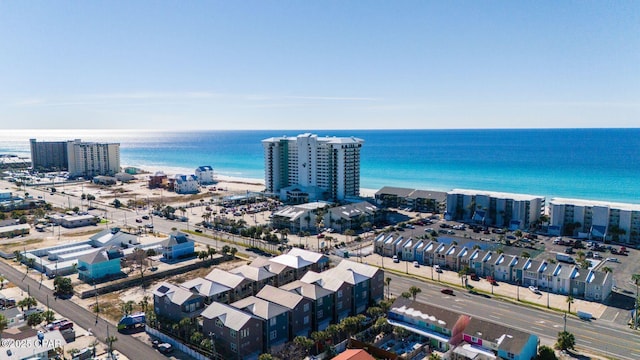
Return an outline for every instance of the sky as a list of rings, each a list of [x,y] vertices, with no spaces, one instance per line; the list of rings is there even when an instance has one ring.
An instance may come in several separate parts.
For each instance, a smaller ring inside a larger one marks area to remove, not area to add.
[[[640,127],[640,1],[268,1],[0,1],[0,129],[213,129],[414,129]]]

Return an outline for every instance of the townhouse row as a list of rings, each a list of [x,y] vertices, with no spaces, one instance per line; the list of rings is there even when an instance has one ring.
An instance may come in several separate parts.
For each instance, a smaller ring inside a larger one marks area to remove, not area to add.
[[[392,325],[400,327],[429,339],[429,347],[445,353],[445,358],[454,359],[495,359],[530,360],[536,357],[540,339],[535,335],[496,323],[483,320],[447,309],[406,299],[401,297],[396,300],[389,311],[388,322]]]
[[[437,265],[442,268],[457,271],[467,268],[477,275],[486,277],[490,276],[497,280],[525,286],[535,286],[546,291],[581,298],[592,301],[603,301],[610,295],[613,285],[613,277],[611,273],[589,269],[583,269],[576,265],[546,260],[537,260],[529,258],[454,244],[447,244],[431,240],[426,240],[407,238],[393,234],[379,234],[374,241],[374,251],[378,254],[388,257],[396,256],[405,261],[417,261],[419,264],[433,266]]]
[[[346,317],[364,312],[369,305],[382,299],[384,291],[384,272],[378,268],[345,260],[333,268],[328,269],[328,258],[323,255],[295,248],[288,253],[270,259],[258,258],[249,263],[228,271],[214,269],[204,278],[197,278],[178,285],[163,282],[154,289],[154,308],[159,317],[169,319],[174,322],[186,317],[198,319],[203,333],[215,338],[216,351],[231,359],[252,359],[264,352],[276,351],[297,336],[309,336],[312,332],[326,329],[330,324],[338,322]]]

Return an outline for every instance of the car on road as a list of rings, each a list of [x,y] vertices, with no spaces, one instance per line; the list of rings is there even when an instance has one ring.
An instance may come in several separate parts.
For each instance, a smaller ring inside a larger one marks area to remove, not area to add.
[[[536,294],[540,294],[540,292],[538,288],[534,286],[529,286],[529,290],[534,293]]]
[[[141,219],[145,220],[149,220],[151,218],[147,215],[145,215],[141,217],[143,218]]]
[[[158,351],[164,354],[168,354],[173,352],[173,350],[174,350],[172,345],[168,343],[160,343],[162,344],[158,344],[157,347]]]
[[[441,293],[448,295],[452,295],[454,294],[453,289],[447,288],[443,288],[442,290],[441,288]]]

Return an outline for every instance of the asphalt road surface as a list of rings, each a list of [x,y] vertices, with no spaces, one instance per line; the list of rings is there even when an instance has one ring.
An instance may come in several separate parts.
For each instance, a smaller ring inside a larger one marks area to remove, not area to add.
[[[162,355],[149,346],[134,337],[117,333],[116,327],[100,318],[96,324],[96,315],[69,300],[55,299],[53,295],[53,291],[44,286],[40,286],[40,283],[28,277],[25,278],[25,274],[7,264],[0,262],[0,271],[6,279],[15,284],[24,291],[29,293],[40,302],[46,305],[48,303],[51,308],[62,316],[71,320],[80,327],[87,329],[91,329],[92,332],[103,344],[108,335],[117,337],[117,341],[113,343],[113,348],[119,351],[130,359],[167,359]]]
[[[454,296],[440,293],[442,286],[388,273],[384,275],[392,279],[390,286],[392,296],[398,296],[412,286],[420,287],[422,292],[418,294],[416,300],[424,303],[428,303],[463,313],[496,323],[500,323],[520,330],[532,333],[546,339],[543,343],[554,343],[559,332],[563,331],[564,321],[562,314],[555,312],[549,312],[479,295],[474,295],[459,288],[454,288]],[[590,321],[579,320],[573,316],[568,316],[566,320],[566,329],[575,336],[577,346],[597,353],[601,353],[619,359],[640,359],[640,334],[626,327],[604,319],[598,319]]]

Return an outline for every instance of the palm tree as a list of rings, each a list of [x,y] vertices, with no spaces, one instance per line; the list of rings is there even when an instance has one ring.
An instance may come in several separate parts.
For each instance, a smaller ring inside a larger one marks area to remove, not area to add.
[[[387,286],[387,300],[391,299],[390,298],[390,283],[392,279],[389,277],[388,276],[385,280],[385,282]]]
[[[611,267],[606,266],[602,268],[602,271],[606,273],[612,273],[612,271],[613,271]]]
[[[570,309],[571,305],[574,301],[574,299],[572,295],[568,295],[566,299],[566,301],[568,305],[568,310],[569,314],[571,312]]]
[[[574,349],[575,342],[575,338],[574,335],[566,331],[561,331],[563,332],[558,333],[557,343],[555,345],[556,348],[561,350]]]
[[[419,288],[415,286],[411,286],[409,289],[409,293],[412,295],[414,302],[416,299],[417,294],[421,293],[422,292],[421,288]]]
[[[440,360],[442,359],[440,355],[436,353],[433,352],[429,355],[428,360]]]
[[[638,289],[640,285],[640,274],[633,274],[632,277],[632,281],[635,283],[636,287],[636,300],[634,325],[634,329],[637,329],[637,322],[639,306],[640,299],[638,295]]]
[[[105,339],[106,344],[107,342],[108,348],[108,353],[111,354],[112,352],[112,347],[113,343],[117,341],[117,337],[112,335]]]

